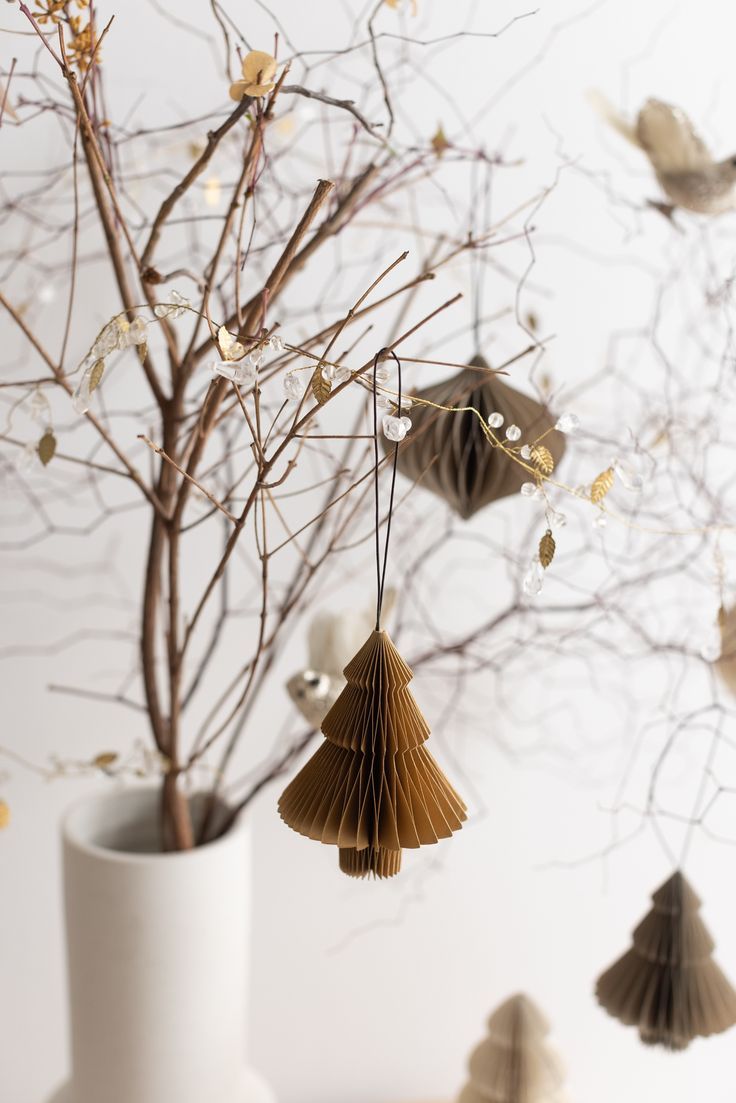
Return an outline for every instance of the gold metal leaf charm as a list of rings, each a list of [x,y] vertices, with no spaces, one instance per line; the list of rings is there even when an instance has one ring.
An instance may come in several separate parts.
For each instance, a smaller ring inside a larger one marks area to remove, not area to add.
[[[7,828],[9,826],[11,819],[10,807],[5,800],[0,799],[0,830]]]
[[[542,566],[546,569],[551,563],[554,557],[556,545],[552,532],[548,529],[542,537],[539,544],[539,559]]]
[[[554,469],[554,459],[551,452],[546,446],[540,444],[531,446],[530,453],[532,461],[541,473],[546,476],[550,475]]]
[[[145,339],[136,345],[136,353],[140,363],[142,364],[145,362],[148,350],[147,342]]]
[[[92,761],[92,765],[97,768],[105,770],[110,768],[118,759],[118,754],[115,752],[102,752],[95,756]]]
[[[592,502],[596,504],[601,503],[613,486],[615,473],[613,467],[610,467],[596,477],[592,484],[590,496]]]
[[[48,465],[55,453],[57,444],[55,436],[51,429],[47,429],[38,444],[38,454],[41,461],[44,466]]]
[[[90,370],[88,385],[89,392],[90,394],[94,392],[100,384],[105,368],[105,363],[104,359],[99,359],[95,361]]]
[[[313,394],[318,403],[322,405],[328,400],[333,385],[329,379],[325,379],[322,373],[322,365],[318,364],[312,376],[310,385]]]

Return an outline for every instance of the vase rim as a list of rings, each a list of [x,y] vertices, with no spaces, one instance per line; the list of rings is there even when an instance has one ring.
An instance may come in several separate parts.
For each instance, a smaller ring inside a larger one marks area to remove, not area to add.
[[[152,785],[138,785],[117,789],[112,792],[88,795],[77,800],[67,809],[62,818],[62,836],[66,844],[91,857],[109,862],[136,863],[194,861],[236,845],[246,828],[246,817],[240,813],[225,834],[187,851],[163,851],[159,849],[138,848],[113,841],[120,833],[145,823],[149,815],[156,811],[160,797],[160,787]],[[192,794],[191,799],[204,798],[206,794]],[[220,807],[227,807],[221,800]]]

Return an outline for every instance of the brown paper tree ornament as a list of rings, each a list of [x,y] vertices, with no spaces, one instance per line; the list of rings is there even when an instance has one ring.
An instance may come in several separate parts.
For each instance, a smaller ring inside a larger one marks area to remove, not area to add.
[[[400,871],[402,849],[434,843],[458,830],[466,818],[466,807],[424,746],[430,731],[407,686],[413,675],[384,630],[374,630],[344,671],[347,683],[321,725],[326,740],[287,787],[278,804],[281,819],[302,835],[339,848],[340,869],[352,877],[391,877]]]
[[[488,1021],[488,1035],[472,1052],[469,1062],[470,1078],[457,1099],[457,1103],[562,1103],[563,1099],[561,1092],[564,1076],[561,1062],[545,1041],[550,1028],[543,1014],[528,996],[518,993],[501,1004]]]
[[[554,420],[539,402],[501,381],[499,377],[473,368],[490,369],[483,356],[475,356],[467,368],[446,380],[415,393],[415,398],[444,407],[468,407],[473,409],[448,412],[415,402],[411,409],[412,428],[399,449],[398,467],[403,475],[443,498],[454,511],[466,520],[488,504],[518,492],[530,476],[529,470],[489,442],[473,410],[477,411],[486,423],[490,413],[502,414],[505,427],[516,425],[522,430],[522,442],[531,444],[554,425]],[[545,436],[541,459],[546,465],[559,463],[565,449],[564,434],[554,431]],[[495,432],[504,441],[504,427]]]
[[[721,641],[721,653],[715,665],[720,678],[731,692],[736,696],[736,606],[727,610],[721,607],[718,619]]]
[[[678,870],[653,895],[654,906],[634,931],[632,948],[599,978],[595,994],[603,1008],[626,1025],[637,1026],[642,1042],[682,1051],[694,1038],[724,1032],[736,1022],[736,992],[713,959],[714,942],[699,915],[700,901],[682,874]]]

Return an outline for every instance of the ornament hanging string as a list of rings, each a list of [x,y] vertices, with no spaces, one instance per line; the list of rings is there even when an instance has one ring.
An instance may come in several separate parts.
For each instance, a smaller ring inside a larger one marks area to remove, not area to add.
[[[394,502],[399,443],[395,442],[392,464],[392,470],[383,555],[381,557],[380,536],[379,464],[378,414],[377,393],[377,366],[380,359],[387,353],[393,358],[397,366],[398,382],[398,403],[397,416],[401,418],[402,404],[402,375],[401,362],[393,350],[381,349],[374,358],[373,365],[373,425],[374,447],[374,493],[375,515],[375,544],[377,591],[376,614],[376,631],[380,631],[380,623],[384,592]]]

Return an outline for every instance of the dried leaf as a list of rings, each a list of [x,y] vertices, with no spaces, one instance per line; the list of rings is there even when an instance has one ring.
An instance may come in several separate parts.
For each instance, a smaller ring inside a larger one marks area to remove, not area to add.
[[[95,361],[90,370],[88,381],[88,390],[90,394],[94,392],[100,384],[105,368],[105,363],[104,359],[99,359]]]
[[[438,124],[437,130],[431,140],[431,145],[435,153],[440,158],[449,147],[450,149],[450,143],[447,138],[441,124]]]
[[[113,765],[118,759],[118,754],[115,752],[102,752],[95,756],[92,761],[93,766],[100,769],[107,769]]]
[[[610,467],[596,477],[592,484],[590,496],[592,502],[596,504],[601,503],[613,486],[615,473],[613,467]]]
[[[532,461],[543,475],[550,475],[554,469],[554,459],[549,449],[543,445],[532,445],[530,451]]]
[[[7,828],[9,826],[11,819],[10,807],[5,800],[0,799],[0,830]]]
[[[332,384],[330,380],[325,378],[322,373],[322,365],[318,364],[312,376],[310,385],[313,394],[319,404],[322,405],[326,402],[331,392]]]
[[[552,532],[548,529],[542,537],[539,544],[539,559],[542,565],[545,569],[550,565],[554,557],[556,545]]]
[[[38,445],[38,454],[41,461],[44,466],[48,465],[55,453],[57,444],[55,436],[51,429],[47,429],[43,435]]]
[[[145,339],[136,345],[136,353],[140,363],[143,364],[146,359],[148,351],[147,341]]]

